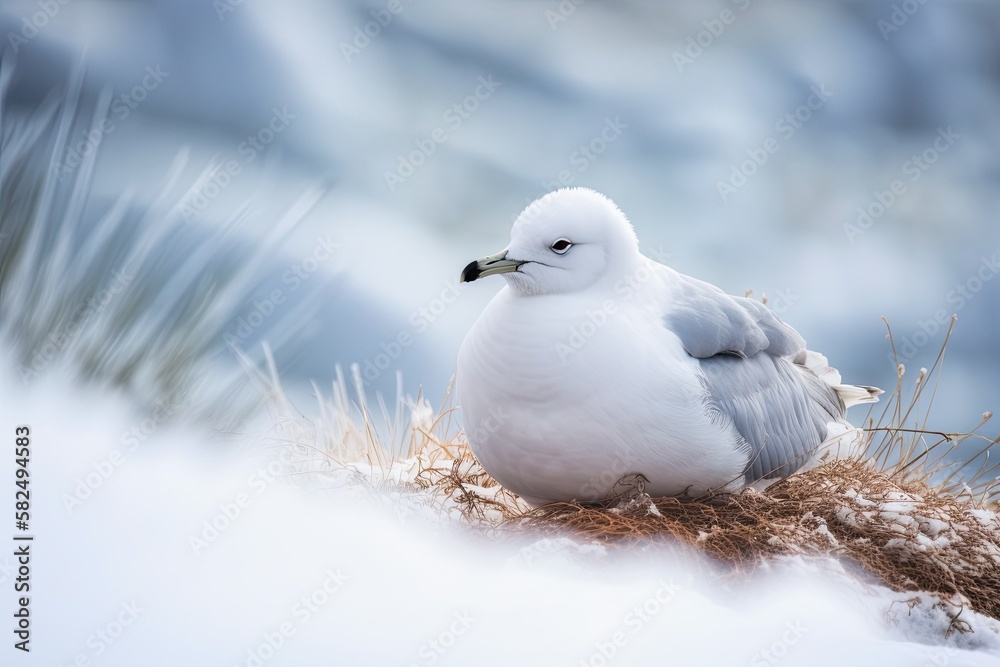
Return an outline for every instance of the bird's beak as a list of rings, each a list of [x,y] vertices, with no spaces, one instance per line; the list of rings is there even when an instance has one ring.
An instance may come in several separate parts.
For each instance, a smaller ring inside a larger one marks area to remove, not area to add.
[[[461,274],[461,282],[472,282],[480,278],[496,274],[515,272],[525,262],[521,260],[507,259],[507,249],[496,254],[492,255],[470,262],[463,270]]]

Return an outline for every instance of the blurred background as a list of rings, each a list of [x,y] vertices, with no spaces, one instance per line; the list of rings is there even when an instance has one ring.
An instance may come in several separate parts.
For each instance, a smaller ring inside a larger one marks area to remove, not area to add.
[[[782,664],[988,664],[996,632],[954,633],[950,612],[853,585],[810,563],[799,573],[760,567],[753,585],[703,579],[697,563],[670,563],[657,548],[615,555],[596,545],[469,539],[467,524],[453,534],[446,514],[393,490],[270,471],[288,445],[285,413],[264,410],[248,364],[263,365],[268,342],[284,389],[309,423],[332,440],[311,393],[331,394],[340,368],[351,386],[353,366],[377,416],[374,392],[385,394],[388,417],[411,414],[392,399],[422,390],[433,405],[445,400],[461,340],[503,281],[456,282],[467,262],[504,248],[513,219],[534,198],[563,185],[589,186],[610,196],[633,221],[645,254],[738,295],[753,289],[852,382],[894,389],[897,375],[883,317],[891,324],[907,387],[935,360],[952,314],[958,314],[928,426],[963,432],[1000,404],[1000,4],[982,2],[600,2],[596,0],[487,1],[1,0],[0,5],[0,417],[0,433],[30,424],[32,501],[34,664],[168,665],[187,664],[432,664],[438,656],[425,650],[462,613],[478,621],[439,664],[551,664],[588,659],[667,578],[686,591],[619,660],[755,665],[796,622],[811,630]],[[349,579],[308,626],[294,609],[341,571]],[[12,550],[0,556],[0,586],[18,573]],[[296,633],[275,656],[274,633],[289,624]],[[141,617],[125,631],[121,615],[138,606]]]
[[[383,0],[368,2],[6,0],[1,9],[5,157],[10,162],[12,135],[44,121],[54,137],[41,152],[57,166],[24,166],[41,183],[47,172],[77,210],[73,239],[98,233],[107,211],[123,210],[108,237],[136,237],[138,284],[153,286],[111,306],[120,322],[148,318],[142,336],[100,331],[84,369],[95,379],[121,380],[123,373],[100,370],[131,344],[137,368],[159,353],[165,331],[185,330],[214,374],[241,373],[231,342],[258,360],[261,340],[275,344],[278,370],[290,394],[303,397],[354,363],[369,389],[395,395],[399,375],[406,393],[422,390],[435,405],[445,395],[461,339],[502,282],[457,284],[466,262],[505,247],[513,218],[533,198],[562,185],[588,186],[609,195],[633,221],[645,253],[737,295],[753,289],[841,371],[846,381],[894,388],[897,379],[883,317],[889,321],[908,382],[935,359],[952,313],[958,317],[929,425],[949,431],[972,428],[985,410],[1000,408],[1000,41],[1000,6],[989,3],[871,3],[709,2],[674,4],[586,1],[441,3]],[[9,279],[2,326],[21,345],[7,346],[14,363],[31,368],[55,319],[20,330],[31,305],[12,306],[19,283]],[[89,278],[95,289],[110,285],[126,261],[111,253]],[[79,279],[39,270],[37,293],[51,295]],[[202,331],[190,324],[214,298],[214,329]],[[169,281],[185,271],[192,275],[171,297]],[[240,289],[215,289],[238,273]],[[86,183],[86,195],[72,199],[73,183]],[[155,378],[175,362],[162,355]]]

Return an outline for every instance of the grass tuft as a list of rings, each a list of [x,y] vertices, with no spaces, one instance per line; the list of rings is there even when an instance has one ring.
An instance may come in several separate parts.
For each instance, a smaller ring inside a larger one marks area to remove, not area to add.
[[[280,240],[298,224],[323,193],[319,185],[307,190],[286,215],[276,222],[271,236],[254,244],[239,239],[240,226],[252,216],[249,202],[218,225],[184,217],[180,205],[187,195],[179,190],[189,153],[182,148],[164,179],[160,193],[148,204],[136,204],[128,191],[111,201],[99,201],[92,191],[98,147],[87,151],[76,162],[69,148],[81,135],[98,136],[111,98],[107,89],[87,113],[81,100],[83,68],[75,72],[66,90],[54,91],[34,110],[11,108],[8,91],[13,79],[14,61],[8,52],[0,61],[0,342],[25,386],[56,366],[87,382],[112,386],[134,397],[145,408],[161,405],[228,430],[253,410],[256,396],[246,392],[246,375],[230,356],[224,337],[259,291]],[[286,312],[280,325],[266,328],[275,346],[288,341],[311,305],[305,301]],[[218,165],[208,167],[188,190],[188,195],[212,176]]]

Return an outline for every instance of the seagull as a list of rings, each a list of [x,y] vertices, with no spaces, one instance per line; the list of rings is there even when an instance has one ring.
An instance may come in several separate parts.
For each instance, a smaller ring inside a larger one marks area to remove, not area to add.
[[[714,285],[680,273],[641,254],[632,224],[610,199],[586,187],[552,191],[528,206],[514,222],[509,245],[503,251],[469,263],[460,274],[462,283],[500,274],[507,282],[470,329],[458,353],[456,384],[468,442],[486,472],[534,507],[553,502],[608,500],[621,492],[621,480],[641,476],[644,491],[655,497],[699,498],[752,486],[758,489],[830,458],[857,454],[864,434],[844,419],[848,406],[878,401],[878,388],[845,384],[823,355],[806,349],[805,340],[761,301],[729,295]]]

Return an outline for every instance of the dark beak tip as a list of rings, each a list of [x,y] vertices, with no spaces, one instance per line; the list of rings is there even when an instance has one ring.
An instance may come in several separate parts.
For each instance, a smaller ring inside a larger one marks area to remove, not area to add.
[[[478,265],[478,261],[474,260],[467,265],[463,270],[461,274],[460,282],[472,282],[478,279],[480,276],[481,271]]]

